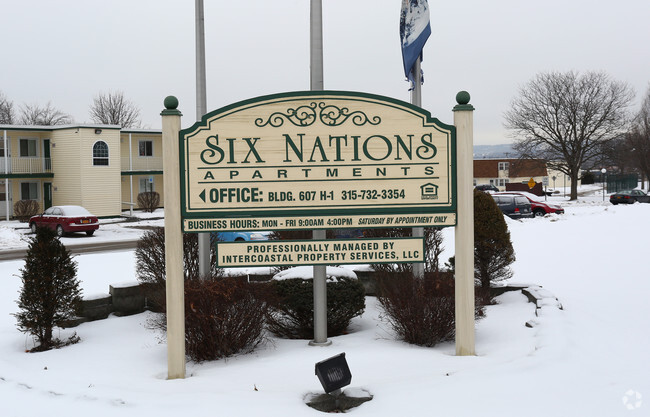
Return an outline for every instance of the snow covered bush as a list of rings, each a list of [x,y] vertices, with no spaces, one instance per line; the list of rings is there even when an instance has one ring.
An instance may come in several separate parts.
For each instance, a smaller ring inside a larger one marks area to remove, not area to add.
[[[17,318],[17,326],[20,331],[33,335],[39,343],[32,351],[44,351],[70,343],[75,343],[79,339],[74,336],[66,342],[53,339],[53,327],[62,327],[67,322],[75,317],[81,302],[81,294],[80,283],[76,276],[77,270],[77,264],[71,257],[69,252],[56,236],[55,232],[47,228],[38,228],[35,235],[31,238],[25,260],[25,266],[21,270],[22,289],[17,303],[21,311],[13,315]]]
[[[267,305],[262,293],[267,287],[254,283],[249,283],[244,279],[231,277],[202,280],[194,278],[185,281],[185,319],[186,353],[195,362],[218,359],[241,353],[248,353],[264,340],[265,319],[267,312]]]
[[[313,280],[299,271],[312,270],[312,267],[300,267],[290,269],[277,274],[269,284],[270,290],[268,324],[269,329],[278,336],[293,339],[312,339],[314,335],[313,314]],[[353,317],[361,315],[365,308],[365,293],[363,285],[356,277],[352,271],[341,268],[327,267],[327,335],[331,337],[343,334],[348,327]]]
[[[415,278],[412,273],[381,272],[377,278],[379,291],[377,298],[383,311],[382,319],[386,320],[395,332],[398,338],[412,344],[429,347],[454,338],[455,330],[454,283],[453,275],[447,272],[433,273],[428,273],[421,279]],[[475,313],[477,318],[483,316],[484,306],[477,300]]]

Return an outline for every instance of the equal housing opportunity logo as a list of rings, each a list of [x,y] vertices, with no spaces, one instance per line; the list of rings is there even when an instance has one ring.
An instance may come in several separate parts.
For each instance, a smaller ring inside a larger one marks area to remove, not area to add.
[[[638,409],[642,406],[642,394],[637,391],[631,389],[626,392],[622,398],[623,405],[627,408],[625,409],[632,411]]]

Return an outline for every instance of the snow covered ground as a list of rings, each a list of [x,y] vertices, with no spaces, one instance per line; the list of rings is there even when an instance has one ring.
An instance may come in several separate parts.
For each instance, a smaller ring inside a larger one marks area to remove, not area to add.
[[[476,327],[476,357],[455,357],[453,342],[426,349],[396,341],[387,325],[381,319],[374,298],[368,297],[365,315],[353,321],[350,334],[334,338],[330,347],[309,347],[307,342],[272,338],[254,353],[215,362],[187,365],[187,379],[167,381],[166,347],[159,334],[145,327],[150,313],[87,323],[61,333],[61,338],[75,330],[82,342],[63,349],[40,353],[25,353],[32,345],[31,339],[16,329],[14,316],[20,284],[18,276],[23,261],[0,261],[0,416],[25,417],[41,415],[148,416],[311,416],[322,415],[303,404],[307,393],[323,391],[314,373],[314,363],[344,351],[353,375],[351,387],[366,389],[375,397],[350,413],[360,416],[650,416],[650,303],[646,302],[650,291],[647,257],[650,232],[650,204],[612,206],[597,193],[570,203],[560,196],[548,199],[565,207],[566,215],[508,222],[517,256],[512,283],[538,284],[558,298],[564,309],[543,308],[537,318],[534,307],[520,292],[503,294]],[[76,256],[85,295],[108,291],[108,284],[135,280],[133,251]],[[1,245],[22,246],[21,230],[0,221]],[[100,228],[113,238],[132,233],[123,223]],[[453,254],[453,228],[445,229],[445,260]]]

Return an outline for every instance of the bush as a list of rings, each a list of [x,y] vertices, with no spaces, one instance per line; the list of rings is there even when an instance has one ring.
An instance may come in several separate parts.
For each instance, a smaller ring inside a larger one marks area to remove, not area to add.
[[[17,326],[20,331],[33,335],[37,340],[39,344],[33,351],[45,351],[66,344],[53,338],[53,330],[55,326],[61,327],[75,317],[81,302],[81,290],[76,276],[77,270],[77,264],[71,257],[69,252],[56,236],[54,231],[47,228],[38,228],[35,235],[31,238],[25,260],[25,266],[21,270],[22,289],[17,303],[21,311],[13,315],[17,318]],[[74,336],[67,343],[74,343],[79,339]]]
[[[144,233],[138,242],[135,253],[136,259],[136,277],[146,290],[148,307],[156,311],[164,312],[166,303],[165,256],[164,228],[156,227]],[[198,235],[186,233],[183,237],[184,280],[196,279],[199,275],[198,246]],[[221,276],[222,270],[216,267],[216,257],[215,248],[211,244],[211,277]],[[166,329],[166,318],[162,317],[158,323],[152,323],[154,328]]]
[[[138,206],[142,209],[146,211],[151,213],[155,211],[159,207],[160,203],[160,196],[158,192],[153,191],[147,192],[139,193],[137,197]]]
[[[14,218],[15,218],[22,222],[27,222],[31,217],[40,213],[40,206],[38,202],[34,200],[18,200],[14,205]]]
[[[581,183],[584,185],[590,184],[594,184],[596,179],[595,174],[589,171],[585,171],[582,176],[581,179]]]
[[[425,251],[425,272],[438,272],[440,269],[439,257],[444,249],[443,244],[442,228],[436,228],[428,227],[424,229]],[[391,238],[410,237],[412,233],[412,228],[380,228],[376,229],[367,229],[364,236],[371,238]],[[399,264],[372,264],[373,269],[378,272],[394,272],[403,273],[412,271],[412,263],[401,263]]]
[[[241,279],[229,277],[220,279],[200,280],[193,278],[185,281],[185,327],[187,355],[195,362],[220,359],[239,353],[248,353],[264,340],[263,335],[267,305],[261,293],[266,286],[247,282]]]
[[[270,290],[268,324],[269,329],[278,336],[294,339],[312,339],[314,335],[313,314],[313,280],[294,279],[275,280],[270,283]],[[353,318],[362,314],[365,308],[365,294],[363,285],[356,279],[343,277],[328,278],[327,287],[327,336],[337,336],[343,334]]]
[[[384,313],[383,318],[388,322],[399,338],[405,342],[421,346],[431,347],[441,342],[453,340],[455,333],[455,300],[453,275],[448,272],[428,273],[421,279],[415,278],[412,273],[402,273],[398,274],[385,272],[378,275],[378,300]],[[484,309],[481,298],[477,298],[475,306],[476,317],[483,317]]]
[[[475,276],[483,289],[489,289],[490,283],[511,278],[512,272],[509,265],[515,261],[515,253],[504,216],[494,200],[488,194],[478,191],[474,191],[474,229],[475,249],[474,254]]]

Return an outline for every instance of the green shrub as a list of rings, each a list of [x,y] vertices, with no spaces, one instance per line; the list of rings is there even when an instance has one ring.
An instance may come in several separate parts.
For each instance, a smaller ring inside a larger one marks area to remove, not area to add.
[[[428,273],[421,279],[414,277],[412,273],[393,273],[383,272],[378,275],[378,300],[383,311],[382,318],[387,321],[395,332],[398,338],[408,343],[422,346],[431,347],[441,342],[453,340],[455,333],[455,295],[453,274],[448,272]],[[484,313],[484,307],[480,297],[475,300],[475,314],[477,318],[482,317]]]
[[[312,339],[314,335],[313,316],[313,280],[295,279],[275,280],[270,283],[270,306],[268,320],[269,329],[278,336],[295,339]],[[363,285],[357,279],[342,277],[328,279],[327,286],[327,336],[338,336],[345,332],[353,318],[362,314],[365,308],[365,294]]]
[[[22,222],[27,222],[31,217],[40,213],[40,206],[38,202],[34,200],[18,200],[14,205],[13,216],[17,219]]]
[[[268,287],[254,283],[249,283],[244,279],[227,277],[202,280],[194,278],[185,281],[185,320],[186,352],[189,357],[196,362],[219,359],[240,353],[248,353],[264,340],[265,319],[267,312],[267,305],[261,292]]]
[[[31,238],[25,260],[25,266],[20,270],[21,274],[22,288],[17,303],[21,311],[13,315],[17,318],[17,326],[20,331],[33,335],[39,343],[32,351],[43,351],[66,344],[58,340],[53,339],[53,327],[63,327],[67,322],[75,317],[81,302],[81,291],[77,277],[77,264],[71,257],[69,252],[56,236],[55,232],[47,228],[41,228],[36,229],[36,234]],[[75,335],[67,343],[75,343],[78,339]]]
[[[512,272],[509,266],[516,259],[509,232],[503,214],[492,197],[485,193],[478,191],[474,191],[474,241],[475,247],[474,256],[475,276],[484,290],[490,288],[490,283],[511,278]]]

